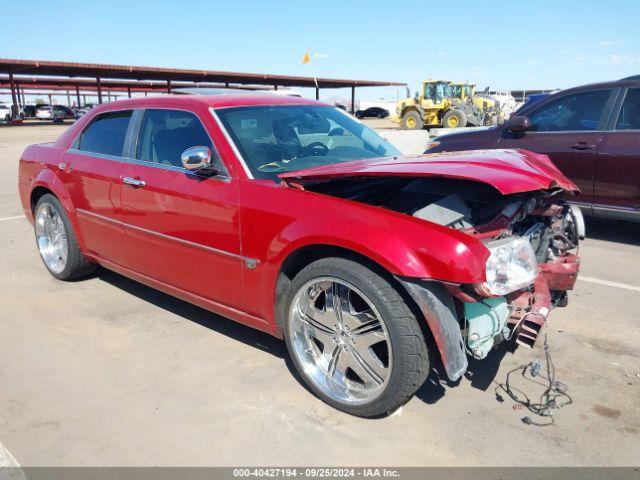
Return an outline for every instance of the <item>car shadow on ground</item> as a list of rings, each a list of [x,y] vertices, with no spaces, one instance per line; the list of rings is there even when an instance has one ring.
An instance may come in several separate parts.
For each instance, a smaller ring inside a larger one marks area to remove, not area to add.
[[[586,235],[587,239],[591,239],[623,243],[636,246],[640,246],[640,223],[624,221],[598,219],[590,217],[585,217],[586,231]]]
[[[182,300],[103,268],[99,268],[95,274],[97,278],[140,299],[211,330],[282,359],[287,357],[284,342],[268,334],[226,318]]]
[[[446,395],[447,390],[456,387],[462,382],[469,382],[471,387],[482,391],[486,391],[491,387],[496,385],[495,380],[499,370],[501,362],[509,350],[507,345],[504,343],[499,345],[487,355],[486,359],[480,360],[475,360],[468,357],[469,365],[467,371],[460,380],[453,382],[448,379],[441,361],[439,354],[433,355],[432,362],[432,368],[430,376],[420,389],[416,393],[416,397],[428,404],[435,404]]]

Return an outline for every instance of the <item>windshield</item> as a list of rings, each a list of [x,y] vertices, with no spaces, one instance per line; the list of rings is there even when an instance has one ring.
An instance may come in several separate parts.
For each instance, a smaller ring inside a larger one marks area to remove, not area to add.
[[[400,155],[399,151],[373,131],[340,110],[332,107],[313,105],[288,105],[227,108],[216,110],[217,114],[226,128],[255,178],[271,179],[276,180],[279,173],[295,171],[318,166],[329,165],[352,160]]]

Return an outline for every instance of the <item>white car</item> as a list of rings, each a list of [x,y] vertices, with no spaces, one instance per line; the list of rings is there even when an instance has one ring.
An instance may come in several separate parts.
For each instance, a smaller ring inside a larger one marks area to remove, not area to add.
[[[0,122],[11,123],[12,117],[11,106],[3,103],[0,103]]]
[[[59,105],[54,105],[53,107],[46,105],[45,106],[39,107],[36,111],[36,118],[39,120],[45,120],[62,121],[65,119],[75,119],[75,115],[71,109],[67,107]]]

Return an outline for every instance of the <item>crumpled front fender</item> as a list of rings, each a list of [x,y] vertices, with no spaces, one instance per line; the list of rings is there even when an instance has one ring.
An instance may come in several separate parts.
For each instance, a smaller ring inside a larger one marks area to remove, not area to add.
[[[443,285],[437,282],[431,282],[417,281],[396,277],[416,303],[423,314],[440,354],[448,378],[452,381],[457,381],[466,372],[468,365],[464,344],[459,323],[455,315],[455,306],[452,298]]]

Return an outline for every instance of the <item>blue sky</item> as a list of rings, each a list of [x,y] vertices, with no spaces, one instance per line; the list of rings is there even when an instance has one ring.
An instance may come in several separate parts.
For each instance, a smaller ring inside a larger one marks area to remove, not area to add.
[[[413,91],[425,77],[472,81],[495,89],[560,88],[640,73],[640,2],[631,0],[609,1],[497,1],[493,2],[341,0],[303,1],[206,1],[202,0],[162,1],[110,0],[106,2],[59,0],[20,2],[4,0],[2,10],[5,28],[0,29],[0,57],[58,60],[210,69],[409,82]],[[363,89],[359,97],[396,97],[396,89]],[[300,65],[305,51],[311,52],[311,64]],[[19,19],[12,25],[9,19]]]

